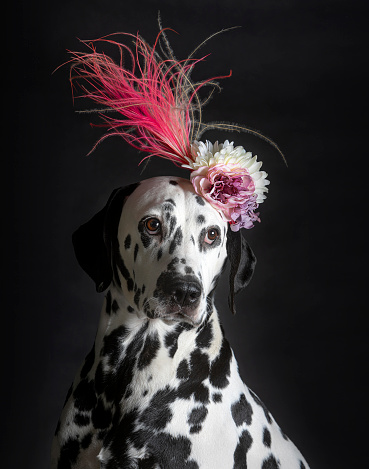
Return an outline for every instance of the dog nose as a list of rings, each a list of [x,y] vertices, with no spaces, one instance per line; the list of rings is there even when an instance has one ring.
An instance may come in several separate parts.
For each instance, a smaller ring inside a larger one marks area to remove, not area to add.
[[[176,303],[182,307],[189,306],[195,306],[199,299],[201,295],[201,288],[199,284],[195,282],[191,281],[190,282],[186,281],[179,281],[171,285],[171,297]]]

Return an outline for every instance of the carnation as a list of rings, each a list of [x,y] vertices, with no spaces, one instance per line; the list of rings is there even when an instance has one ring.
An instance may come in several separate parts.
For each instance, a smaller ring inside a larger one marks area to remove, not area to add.
[[[219,212],[223,219],[229,222],[232,230],[237,231],[241,228],[251,229],[255,220],[260,222],[259,213],[254,212],[266,197],[268,181],[266,172],[260,170],[262,163],[257,161],[257,157],[248,152],[241,146],[235,147],[226,140],[223,144],[207,142],[196,142],[191,146],[195,159],[188,160],[189,164],[183,166],[193,170],[190,177],[196,192],[204,198]]]

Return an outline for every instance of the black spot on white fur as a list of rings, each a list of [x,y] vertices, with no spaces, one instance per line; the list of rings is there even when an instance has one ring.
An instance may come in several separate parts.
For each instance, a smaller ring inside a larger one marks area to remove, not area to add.
[[[192,268],[188,266],[186,266],[185,269],[185,273],[188,274],[194,274],[194,272]]]
[[[177,220],[175,216],[171,216],[173,217],[170,217],[169,228],[169,237],[171,237],[175,227],[176,227],[177,223]]]
[[[171,204],[170,208],[167,209],[171,211],[172,211],[174,206],[175,208],[176,206],[176,205],[175,201],[171,198],[167,199],[164,201],[168,204]]]
[[[183,238],[183,235],[181,227],[178,227],[174,235],[174,237],[170,245],[169,250],[169,254],[173,254],[173,253],[177,247],[181,246]]]
[[[205,202],[203,198],[198,195],[195,196],[197,203],[201,206],[205,206]]]
[[[181,331],[179,327],[176,327],[172,332],[167,334],[165,338],[165,345],[168,350],[169,355],[172,359],[178,347],[178,338],[180,334]]]
[[[270,432],[267,427],[264,427],[263,432],[263,443],[266,447],[270,448],[271,446],[271,436]]]
[[[131,236],[128,234],[124,242],[124,247],[126,250],[130,248],[131,244]]]
[[[266,459],[264,460],[262,464],[261,469],[279,469],[280,467],[277,460],[276,459],[273,455],[271,455]]]
[[[198,334],[196,338],[196,343],[197,347],[202,348],[206,348],[210,347],[211,344],[213,339],[213,333],[212,326],[211,322],[207,322],[203,327]]]
[[[247,465],[246,461],[247,453],[250,449],[252,445],[253,440],[248,430],[244,430],[241,434],[237,445],[234,454],[234,462],[233,469],[247,469]]]
[[[232,416],[236,426],[240,426],[244,423],[251,426],[252,420],[252,416],[253,412],[252,408],[250,404],[247,400],[244,394],[241,394],[240,399],[231,406],[231,410]]]
[[[138,231],[140,234],[141,240],[143,245],[146,249],[150,246],[153,241],[153,237],[149,235],[146,231],[145,226],[145,219],[143,219],[139,222],[138,227]]]
[[[128,270],[122,257],[118,251],[115,258],[116,264],[121,274],[126,281],[126,284],[128,291],[132,291],[134,286],[134,282]],[[121,286],[120,280],[119,279],[119,275],[116,275],[116,280],[119,286]]]
[[[167,387],[162,390],[158,391],[152,398],[149,405],[144,413],[140,416],[140,422],[156,431],[163,430],[172,417],[172,412],[170,408],[170,404],[174,399],[174,390]]]
[[[163,252],[162,248],[159,248],[158,250],[157,257],[158,262],[161,258],[163,253]]]
[[[179,364],[177,370],[176,376],[177,378],[182,380],[184,379],[188,379],[190,372],[187,360],[183,359]]]
[[[134,253],[134,261],[136,261],[138,252],[139,251],[139,247],[138,244],[135,244]]]
[[[149,366],[152,361],[156,356],[160,347],[160,341],[157,332],[147,336],[145,342],[144,346],[139,356],[137,364],[138,369],[141,370],[144,368]]]
[[[212,362],[209,379],[211,383],[214,387],[224,389],[229,383],[228,377],[230,376],[230,363],[232,356],[232,352],[228,342],[225,338],[223,338],[222,345],[220,352],[216,359]]]
[[[90,418],[88,414],[77,413],[74,417],[74,423],[78,426],[87,426],[90,422]]]
[[[200,432],[202,427],[201,425],[206,418],[206,417],[208,413],[208,409],[203,405],[199,407],[195,407],[191,412],[188,418],[188,422],[190,426],[190,433],[198,433]]]

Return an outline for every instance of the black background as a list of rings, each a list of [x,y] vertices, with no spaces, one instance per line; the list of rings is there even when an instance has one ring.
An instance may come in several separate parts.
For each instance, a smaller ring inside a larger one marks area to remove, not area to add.
[[[56,2],[18,2],[13,5],[11,15],[2,19],[7,32],[2,46],[6,82],[2,90],[3,106],[3,205],[4,261],[10,261],[4,267],[2,329],[3,358],[2,379],[4,429],[2,467],[41,469],[48,468],[51,440],[64,398],[73,376],[93,341],[103,297],[95,292],[93,284],[76,263],[71,243],[72,232],[102,207],[113,189],[139,179],[164,174],[188,176],[187,172],[157,158],[151,162],[142,176],[138,153],[118,138],[107,139],[90,157],[85,157],[102,132],[88,125],[96,116],[76,113],[72,103],[67,66],[52,74],[53,70],[68,59],[66,49],[82,50],[77,38],[92,39],[117,31],[138,32],[152,44],[157,32],[157,12],[160,8],[164,25],[179,32],[168,34],[178,59],[185,58],[202,40],[218,30],[239,25],[243,27],[215,37],[201,50],[201,55],[212,53],[194,74],[197,79],[233,73],[205,110],[205,119],[237,122],[258,129],[278,142],[288,161],[287,169],[278,153],[266,143],[246,134],[205,133],[209,140],[230,138],[259,156],[271,182],[268,199],[261,207],[262,223],[245,233],[258,259],[257,271],[248,289],[237,298],[238,314],[232,318],[226,306],[227,280],[218,289],[217,302],[224,327],[238,359],[243,379],[264,401],[282,427],[304,454],[313,469],[364,467],[367,463],[364,418],[367,397],[364,393],[366,341],[366,265],[364,254],[367,207],[363,202],[366,186],[367,146],[365,126],[368,71],[365,45],[368,11],[365,2],[320,0],[196,1],[71,1]]]

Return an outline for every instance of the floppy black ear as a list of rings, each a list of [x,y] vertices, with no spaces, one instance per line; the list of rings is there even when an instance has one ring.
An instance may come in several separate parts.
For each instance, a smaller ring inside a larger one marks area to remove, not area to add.
[[[112,237],[117,235],[118,226],[123,205],[125,200],[134,190],[139,184],[133,184],[128,186],[116,189],[112,193],[105,207],[100,211],[90,220],[77,229],[73,234],[72,239],[76,257],[80,265],[83,269],[94,281],[98,292],[104,291],[110,284],[113,276],[111,264],[111,249],[110,249]]]
[[[256,265],[256,258],[250,247],[241,233],[242,231],[234,232],[228,227],[227,240],[227,253],[231,264],[230,275],[230,290],[228,300],[229,306],[233,314],[236,314],[235,303],[235,295],[248,285],[251,279]]]

